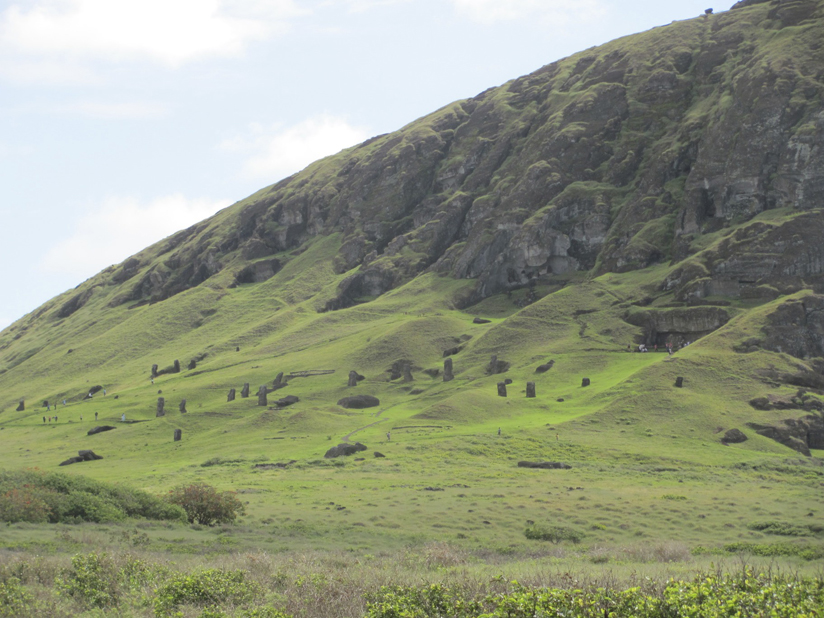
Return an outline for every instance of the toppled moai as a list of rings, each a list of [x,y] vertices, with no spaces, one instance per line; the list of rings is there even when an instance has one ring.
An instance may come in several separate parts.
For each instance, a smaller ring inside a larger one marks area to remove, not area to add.
[[[498,396],[503,397],[507,397],[507,391],[505,382],[498,382],[497,384],[497,388]]]
[[[444,366],[443,381],[446,382],[450,381],[454,379],[453,370],[453,362],[451,358],[447,358],[444,362]]]
[[[159,397],[157,401],[156,413],[156,417],[160,417],[165,416],[165,397]]]
[[[536,397],[536,393],[535,384],[534,382],[527,382],[526,385],[526,397],[529,398],[534,398]]]
[[[235,400],[235,396],[236,392],[234,388],[231,388],[228,393],[227,398],[227,402],[230,402]]]

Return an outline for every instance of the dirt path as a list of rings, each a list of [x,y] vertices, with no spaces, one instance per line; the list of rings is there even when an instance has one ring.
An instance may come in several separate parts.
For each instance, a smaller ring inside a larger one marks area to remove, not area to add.
[[[364,426],[358,428],[343,436],[342,440],[344,443],[348,443],[352,435],[373,426],[388,420],[389,419],[381,418],[374,422]],[[375,414],[375,417],[379,417],[386,411],[390,409],[395,406],[390,406],[380,410]]]

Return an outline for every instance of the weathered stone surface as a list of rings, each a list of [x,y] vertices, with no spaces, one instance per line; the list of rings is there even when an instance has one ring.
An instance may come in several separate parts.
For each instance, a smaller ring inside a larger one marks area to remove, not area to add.
[[[529,398],[535,398],[536,396],[536,392],[535,383],[533,382],[527,382],[526,385],[526,397]]]
[[[350,387],[357,386],[358,383],[366,378],[353,370],[349,372],[348,381],[348,386]]]
[[[350,409],[362,409],[370,407],[374,407],[380,405],[380,402],[378,398],[370,395],[357,395],[353,396],[345,397],[336,402],[339,406]]]
[[[165,416],[165,397],[159,397],[157,401],[156,410],[156,417],[160,417]]]
[[[453,370],[453,362],[451,358],[447,358],[444,362],[443,377],[443,381],[446,382],[450,381],[454,379]]]
[[[260,386],[257,394],[258,400],[258,406],[268,406],[268,391],[266,385]]]
[[[196,368],[197,365],[197,361],[193,359],[188,363],[187,369],[190,370],[192,370]]]
[[[172,373],[180,373],[181,369],[180,361],[176,359],[175,359],[173,364]]]
[[[497,385],[497,392],[498,396],[503,397],[507,397],[507,391],[505,382],[498,382]]]
[[[504,373],[509,370],[510,366],[509,362],[498,360],[497,355],[492,355],[490,361],[485,370],[487,375],[493,375],[497,374]]]
[[[252,263],[246,266],[235,275],[235,285],[251,283],[259,283],[269,279],[279,272],[282,263],[276,259],[270,259]]]
[[[63,466],[81,462],[99,460],[103,459],[103,457],[96,454],[90,450],[78,450],[78,456],[72,457],[66,460],[59,464],[59,466]]]
[[[228,393],[227,396],[227,402],[230,402],[235,400],[235,398],[236,392],[234,388],[231,388]]]
[[[299,402],[300,401],[298,397],[293,395],[288,395],[274,402],[278,408],[284,408]]]
[[[584,387],[588,387],[591,383],[590,379],[588,378],[584,378],[583,377],[581,386]]]
[[[550,360],[549,362],[541,365],[536,368],[535,373],[544,373],[550,370],[554,365],[555,360]]]
[[[528,468],[547,469],[570,469],[573,467],[565,463],[557,462],[539,462],[523,461],[519,461],[517,465],[520,467]]]
[[[746,424],[758,434],[774,440],[806,456],[811,456],[810,449],[819,449],[824,448],[824,417],[817,414],[812,414],[799,419],[786,419],[772,425],[764,425],[752,422]]]
[[[737,428],[733,428],[728,430],[727,430],[721,440],[722,442],[727,443],[742,443],[748,440],[746,435]]]
[[[761,347],[777,352],[784,352],[797,358],[806,359],[824,356],[824,295],[811,294],[799,299],[791,299],[781,304],[768,317],[767,325],[764,329],[765,337],[760,343]]]
[[[343,443],[329,449],[324,456],[326,458],[333,458],[351,455],[355,453],[367,450],[366,446],[358,442],[354,443]]]
[[[680,376],[676,378],[676,380],[674,386],[678,388],[683,388],[684,378]]]
[[[87,435],[93,435],[104,432],[116,429],[116,427],[112,426],[105,425],[103,426],[97,426],[91,429],[87,433]]]
[[[710,306],[678,308],[664,310],[655,310],[651,309],[631,311],[625,318],[628,323],[642,327],[644,332],[643,341],[649,346],[657,345],[664,346],[667,342],[680,346],[687,342],[691,342],[716,330],[729,321],[729,314],[724,308]]]
[[[473,320],[473,324],[486,324],[491,323],[491,320],[484,319],[479,317],[475,317]]]
[[[284,379],[284,372],[279,372],[276,377],[273,381],[272,390],[273,391],[286,387],[288,383]]]
[[[239,395],[243,398],[248,398],[250,394],[250,383],[244,383],[244,384]]]
[[[21,399],[16,409],[17,412],[24,411],[25,409],[25,401],[22,399]]]
[[[405,363],[402,367],[402,374],[403,382],[410,382],[414,380],[412,373],[411,367],[411,363]]]
[[[182,437],[182,429],[178,429],[180,428],[174,430],[174,432],[173,441],[178,442],[176,441],[181,441]]]
[[[153,364],[151,368],[151,377],[154,378],[158,377],[158,366],[157,364]]]
[[[100,385],[95,385],[88,389],[88,390],[83,397],[84,400],[92,399],[94,395],[103,390],[103,387]]]
[[[179,412],[182,413],[187,413],[186,405],[187,401],[186,399],[181,400],[181,401],[179,405]]]
[[[375,458],[385,458],[385,456],[383,453],[376,451],[373,452]]]

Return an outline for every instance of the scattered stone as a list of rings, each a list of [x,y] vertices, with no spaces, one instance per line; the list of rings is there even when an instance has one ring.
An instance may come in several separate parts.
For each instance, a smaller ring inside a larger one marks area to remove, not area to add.
[[[349,387],[357,386],[358,383],[366,378],[353,370],[349,372],[348,383]]]
[[[236,392],[234,388],[231,388],[228,393],[227,398],[227,402],[230,402],[235,400],[235,394]]]
[[[158,390],[157,393],[158,394],[162,394],[163,391],[162,390]]]
[[[251,467],[254,469],[266,470],[275,469],[282,469],[287,467],[292,464],[297,463],[297,460],[290,460],[289,462],[271,463],[260,464],[256,464]]]
[[[275,405],[279,408],[284,408],[299,402],[299,397],[292,395],[290,395],[275,401]]]
[[[741,443],[747,441],[747,436],[737,428],[733,428],[726,431],[724,435],[721,440],[724,443]]]
[[[95,454],[92,450],[80,450],[78,452],[78,456],[72,457],[66,460],[59,464],[59,466],[63,466],[81,462],[98,460],[103,459],[103,457]]]
[[[174,432],[174,442],[181,441],[182,437],[182,430],[180,429],[175,429]]]
[[[244,384],[239,395],[243,398],[248,398],[250,394],[250,383],[244,383]]]
[[[182,370],[181,369],[180,361],[176,359],[173,364],[173,368],[172,372],[174,373],[178,373]]]
[[[182,413],[187,413],[186,406],[187,401],[188,400],[184,399],[180,402],[179,407],[179,412]]]
[[[350,409],[361,409],[378,406],[380,403],[379,399],[370,395],[357,395],[355,396],[345,397],[336,402],[339,406]]]
[[[423,488],[423,491],[445,491],[444,488],[438,487],[429,486]]]
[[[507,397],[507,391],[505,382],[498,382],[497,385],[497,392],[498,396],[503,397]]]
[[[684,378],[679,376],[679,377],[676,378],[676,381],[674,386],[678,388],[682,388],[683,386],[683,384]]]
[[[112,426],[105,425],[103,426],[97,426],[91,429],[87,433],[87,435],[93,435],[104,432],[116,429],[116,427]]]
[[[165,398],[159,397],[157,401],[156,413],[156,417],[160,417],[165,416]]]
[[[374,453],[374,457],[377,458],[385,458],[385,455],[380,452],[376,451]]]
[[[491,320],[484,319],[479,317],[475,317],[473,320],[473,324],[486,324],[491,323]]]
[[[517,465],[519,467],[527,468],[546,469],[571,469],[573,466],[560,462],[541,462],[519,461]]]
[[[544,373],[550,370],[554,365],[555,360],[550,360],[549,362],[541,365],[536,368],[535,372],[538,373]]]
[[[347,443],[343,443],[329,449],[324,456],[326,458],[334,458],[351,455],[355,453],[367,450],[366,446],[358,442],[353,444]]]
[[[257,394],[258,398],[258,406],[267,406],[268,402],[267,393],[268,393],[267,388],[265,385],[260,386]]]
[[[187,370],[192,370],[196,368],[197,364],[196,360],[192,359],[189,363],[187,368],[189,369]]]
[[[581,386],[584,387],[588,387],[591,383],[589,378],[584,378],[583,377]]]
[[[443,381],[446,382],[450,381],[454,379],[453,370],[453,362],[451,358],[447,358],[444,362],[444,366]]]
[[[536,397],[536,393],[535,384],[534,382],[527,382],[526,385],[526,397],[529,398],[534,398]]]
[[[22,398],[19,402],[18,406],[16,409],[16,411],[20,412],[25,410],[25,403],[23,399]]]
[[[157,378],[159,374],[158,373],[158,366],[157,364],[153,364],[151,368],[151,377],[153,378]]]
[[[564,402],[566,400],[563,398],[559,398],[555,400],[560,403],[560,402]]]

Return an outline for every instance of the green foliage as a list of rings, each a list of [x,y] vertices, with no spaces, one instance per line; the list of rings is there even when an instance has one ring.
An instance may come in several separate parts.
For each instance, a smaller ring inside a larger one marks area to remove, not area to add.
[[[64,570],[58,578],[56,583],[58,590],[87,606],[102,608],[116,606],[120,595],[118,580],[118,571],[111,557],[106,554],[91,553],[86,555],[77,555],[72,558],[72,565],[70,569]]]
[[[18,522],[43,523],[48,521],[52,512],[47,502],[31,489],[25,487],[20,489],[14,488],[0,496],[0,521],[13,523]]]
[[[238,605],[249,602],[261,594],[261,587],[255,582],[246,581],[245,573],[239,570],[229,571],[218,569],[210,569],[191,574],[176,574],[166,583],[157,589],[153,603],[154,614],[159,618],[171,615],[181,605],[196,605],[211,608],[226,603]]]
[[[569,541],[575,544],[579,543],[584,537],[583,533],[572,528],[560,526],[547,526],[539,524],[529,526],[525,529],[524,534],[527,539],[549,541],[556,544],[565,541]]]
[[[737,542],[724,545],[723,549],[728,553],[747,553],[758,556],[767,557],[778,557],[782,556],[791,557],[799,557],[805,560],[813,560],[824,558],[824,548],[817,546],[802,544],[785,543],[763,544],[744,542]]]
[[[785,522],[771,521],[763,522],[752,522],[747,526],[749,529],[782,536],[808,536],[823,531],[824,527],[815,524],[809,525],[796,525]]]
[[[206,525],[212,525],[218,523],[232,523],[238,516],[244,514],[244,507],[242,503],[236,496],[234,492],[219,492],[212,486],[202,483],[195,483],[190,485],[180,486],[170,491],[167,498],[169,502],[183,508],[190,523],[196,523]]]
[[[0,582],[0,617],[4,618],[9,617],[9,618],[28,615],[31,615],[31,596],[26,592],[21,584],[19,579],[15,578],[10,578]]]

